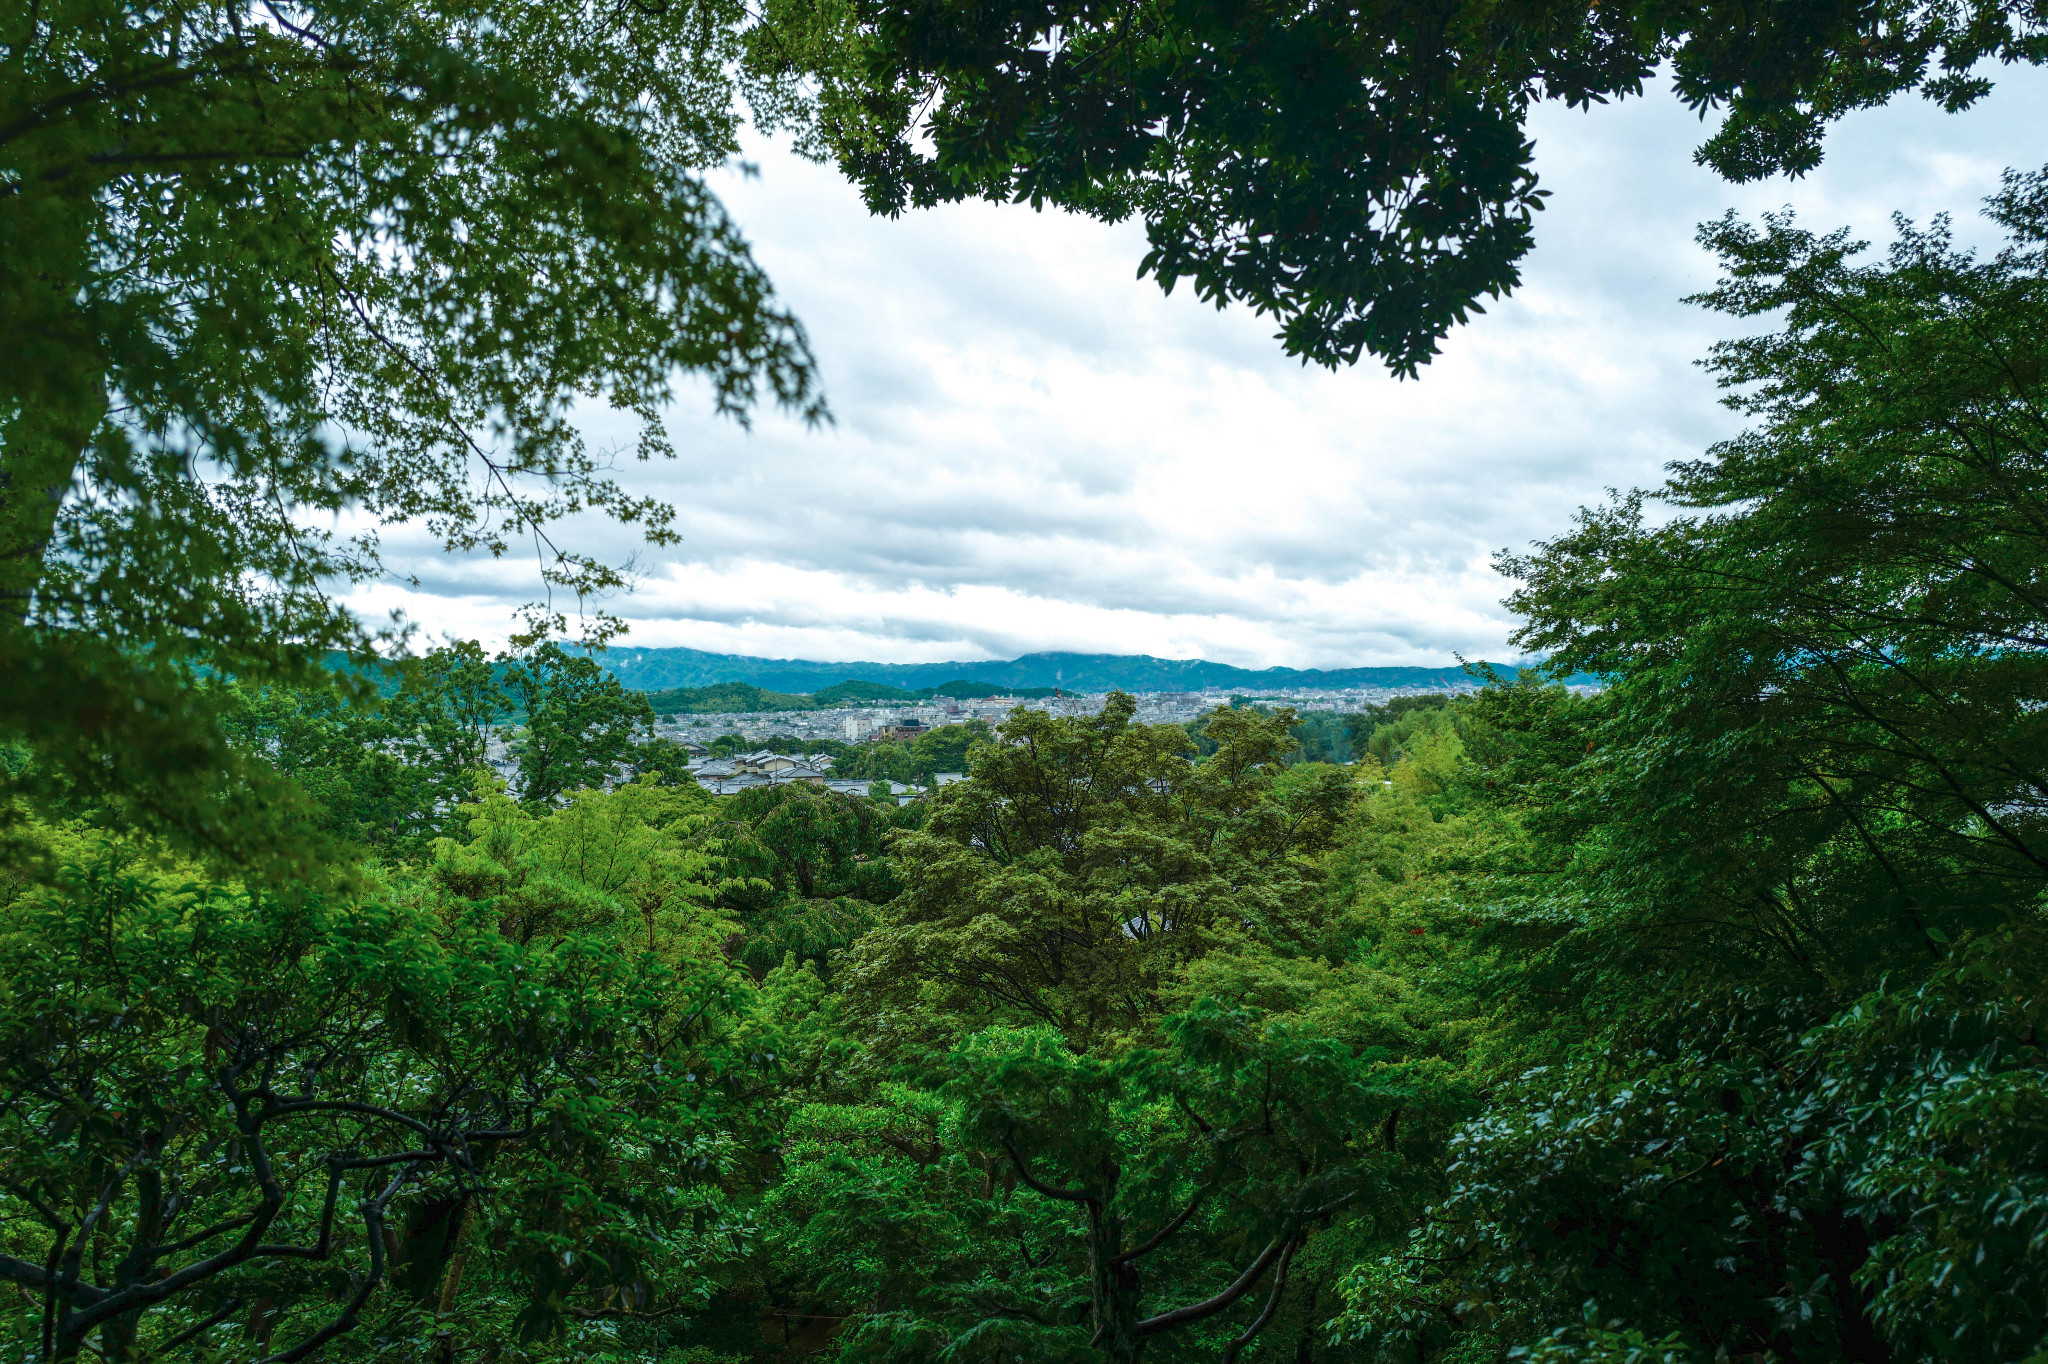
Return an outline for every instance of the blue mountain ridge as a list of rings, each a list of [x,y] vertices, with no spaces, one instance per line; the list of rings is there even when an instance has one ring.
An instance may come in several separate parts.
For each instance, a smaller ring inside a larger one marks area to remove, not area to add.
[[[1323,669],[1268,668],[1255,670],[1199,659],[1164,659],[1151,656],[1045,652],[1004,660],[903,664],[772,659],[687,649],[624,646],[597,655],[597,661],[630,688],[650,691],[739,681],[777,692],[808,693],[847,679],[909,688],[935,686],[957,679],[1025,687],[1057,687],[1086,693],[1119,688],[1128,692],[1191,691],[1213,688],[1250,692],[1279,687],[1347,688],[1444,687],[1477,680],[1461,666],[1400,666]],[[1492,665],[1501,676],[1512,679],[1519,670],[1510,665]]]

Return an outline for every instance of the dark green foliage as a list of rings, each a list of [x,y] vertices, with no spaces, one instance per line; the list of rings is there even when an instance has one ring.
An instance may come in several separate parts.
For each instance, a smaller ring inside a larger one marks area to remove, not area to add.
[[[1729,175],[1811,166],[1827,121],[1911,87],[1965,105],[1978,57],[2043,58],[2041,16],[1986,0],[1935,6],[1247,9],[1197,1],[998,11],[948,0],[773,0],[764,17],[719,0],[605,11],[365,0],[286,12],[56,0],[0,22],[0,719],[0,1257],[8,1357],[659,1363],[826,1358],[882,1364],[1155,1363],[1680,1364],[1763,1359],[1939,1364],[2048,1358],[2048,1101],[2041,1043],[2047,872],[2048,174],[2012,177],[1991,205],[2013,245],[1987,262],[1910,227],[1882,264],[1779,219],[1708,227],[1729,277],[1702,301],[1772,326],[1713,357],[1756,429],[1675,470],[1662,519],[1628,496],[1508,567],[1529,645],[1612,683],[1593,698],[1482,665],[1483,692],[1304,718],[1254,695],[1286,681],[1455,684],[1452,669],[1314,674],[1079,654],[896,669],[796,695],[853,667],[651,651],[615,666],[539,639],[567,623],[543,608],[516,657],[461,645],[386,669],[330,588],[381,573],[374,542],[321,536],[331,512],[426,524],[449,548],[503,553],[532,535],[551,586],[611,589],[619,568],[548,545],[546,523],[591,509],[672,539],[666,507],[627,494],[573,435],[571,404],[601,397],[641,419],[649,456],[677,375],[700,374],[735,415],[767,394],[817,416],[807,353],[696,174],[735,151],[735,71],[818,77],[754,89],[761,121],[809,124],[881,209],[981,194],[1147,219],[1151,274],[1275,314],[1291,352],[1331,365],[1371,352],[1410,374],[1481,297],[1512,286],[1538,199],[1521,130],[1532,100],[1626,94],[1667,60],[1686,99],[1731,110],[1704,154]],[[712,798],[622,675],[691,666],[669,715],[1147,683],[1247,690],[1191,728],[1134,726],[1127,694],[1085,720],[1024,711],[880,746],[722,736],[710,747],[831,753],[851,778],[969,776],[903,805],[793,783]],[[131,825],[203,846],[234,875],[203,873]],[[512,737],[518,799],[479,769]]]
[[[742,683],[723,683],[707,687],[672,689],[650,693],[647,699],[654,713],[664,715],[802,711],[815,710],[822,704],[816,698],[771,692]]]
[[[926,700],[937,697],[957,699],[982,699],[1008,697],[1037,699],[1059,694],[1055,687],[1022,687],[987,681],[953,680],[936,686],[908,688],[869,682],[847,680],[813,693],[811,698],[820,705],[855,705],[882,702]]]
[[[1006,660],[917,664],[826,662],[752,657],[691,649],[622,647],[606,655],[607,663],[628,686],[651,690],[742,681],[768,690],[812,695],[850,684],[844,698],[859,704],[871,699],[919,699],[930,689],[958,679],[989,690],[983,695],[1028,695],[1060,690],[1067,693],[1189,691],[1217,688],[1252,690],[1299,686],[1323,688],[1449,686],[1469,679],[1468,669],[1458,665],[1434,667],[1402,666],[1325,669],[1272,668],[1253,670],[1201,659],[1166,659],[1153,656],[1048,652]],[[1518,670],[1507,665],[1494,665],[1507,678]]]
[[[1465,1309],[1525,1340],[1582,1300],[1597,1301],[1602,1316],[1674,1331],[1703,1359],[1718,1352],[1869,1361],[2029,1359],[2044,1346],[2042,1249],[2048,1246],[2048,1089],[2040,1077],[2041,943],[2033,933],[1978,943],[1914,988],[1879,990],[1809,1031],[1826,1000],[1743,994],[1620,1038],[1613,1058],[1573,1060],[1527,1073],[1452,1143],[1461,1179],[1418,1262],[1459,1265],[1465,1284],[1487,1286]]]
[[[834,758],[835,762],[859,750],[853,745],[837,740],[814,738],[799,739],[789,736],[766,736],[752,740],[735,731],[712,738],[706,745],[707,754],[715,758],[726,759],[742,753],[765,750],[774,753]]]
[[[909,784],[928,784],[937,772],[965,773],[974,749],[990,740],[992,730],[986,721],[975,720],[964,723],[934,727],[907,742],[868,743],[848,749],[835,763],[834,774],[857,779],[883,779]]]
[[[903,823],[894,802],[879,803],[795,782],[746,790],[718,801],[713,817],[696,836],[694,843],[719,857],[729,876],[717,901],[746,927],[747,937],[736,957],[761,976],[789,956],[829,978],[835,958],[874,922],[877,907],[894,898],[899,889],[894,866],[885,855],[888,836]]]
[[[2048,29],[2035,6],[2001,0],[1931,6],[1802,4],[1759,10],[1726,0],[1637,0],[1595,7],[1467,2],[1429,9],[1394,4],[1341,8],[1151,0],[1082,5],[1050,0],[995,9],[958,0],[781,0],[768,7],[778,42],[759,41],[762,61],[809,66],[824,82],[818,134],[880,213],[972,197],[1058,205],[1111,221],[1142,216],[1150,248],[1139,268],[1169,290],[1186,279],[1204,301],[1244,303],[1275,318],[1288,354],[1333,367],[1369,354],[1411,377],[1451,328],[1517,284],[1540,202],[1524,120],[1539,98],[1579,107],[1639,93],[1662,61],[1671,63],[1678,95],[1695,108],[1729,111],[1700,157],[1737,180],[1813,167],[1825,126],[1845,113],[1917,88],[1954,110],[1990,88],[1972,69],[1982,59],[2048,60]]]
[[[1476,926],[1473,977],[1500,1006],[1501,1068],[1520,1073],[1455,1141],[1454,1187],[1410,1254],[1362,1268],[1347,1285],[1349,1335],[1405,1360],[1486,1339],[1525,1343],[1542,1359],[1805,1357],[1862,1361],[2029,1360],[2042,1350],[2040,1253],[2048,1238],[2038,1022],[2048,965],[2040,943],[2048,746],[2038,625],[2048,556],[2048,432],[2042,363],[2048,304],[2048,176],[2012,176],[1990,205],[2014,243],[1989,261],[1954,252],[1943,227],[1902,230],[1888,260],[1858,267],[1846,236],[1814,237],[1783,219],[1709,226],[1729,277],[1703,300],[1738,315],[1779,314],[1781,328],[1718,348],[1713,363],[1758,426],[1677,470],[1663,494],[1681,513],[1651,526],[1636,494],[1506,566],[1523,579],[1524,640],[1612,682],[1597,699],[1550,704],[1532,687],[1495,688],[1452,710],[1391,775],[1437,763],[1450,734],[1460,749],[1430,800],[1435,819],[1476,804],[1506,811],[1524,835],[1479,863],[1495,884]]]
[[[751,751],[757,747],[772,744],[774,740],[763,740],[759,746],[738,732],[728,732],[713,739],[706,745],[707,753],[714,758],[729,758],[743,752]]]
[[[487,769],[491,740],[510,725],[513,700],[499,685],[504,665],[491,663],[478,645],[466,641],[384,670],[396,684],[375,702],[352,702],[328,689],[277,689],[234,693],[238,701],[226,714],[229,736],[295,782],[317,806],[316,825],[324,832],[385,853],[417,854],[437,837],[457,832],[456,806],[473,793],[476,774]]]
[[[1353,761],[1352,733],[1357,717],[1322,711],[1307,713],[1289,732],[1297,749],[1288,759],[1289,763],[1308,762],[1341,764]],[[1204,757],[1215,751],[1216,745],[1206,734],[1208,716],[1185,723],[1184,727],[1195,742],[1197,754]],[[1272,714],[1281,703],[1274,699],[1232,696],[1228,703],[1230,709],[1251,708],[1262,714]]]
[[[1296,761],[1335,764],[1350,763],[1354,757],[1349,738],[1349,727],[1344,717],[1334,712],[1320,711],[1308,714],[1289,733],[1298,746]]]
[[[1209,725],[1220,752],[1197,766],[1178,727],[1132,725],[1133,699],[1116,693],[1098,716],[1070,720],[1020,709],[971,760],[972,781],[939,789],[927,827],[895,844],[905,891],[854,952],[852,990],[865,1009],[885,1011],[906,1039],[991,1022],[1050,1023],[1082,1048],[1146,1034],[1161,1010],[1160,995],[1189,962],[1241,934],[1268,943],[1299,937],[1320,875],[1311,858],[1329,846],[1352,797],[1350,784],[1336,771],[1295,785],[1281,784],[1293,713],[1220,712]]]
[[[1124,1364],[1177,1332],[1205,1338],[1233,1359],[1270,1320],[1297,1254],[1341,1212],[1400,1216],[1418,1187],[1399,1178],[1404,1153],[1428,1124],[1441,1126],[1446,1111],[1420,1099],[1413,1072],[1325,1039],[1305,1037],[1256,1015],[1207,1006],[1163,1020],[1164,1049],[1137,1049],[1107,1061],[1071,1052],[1055,1029],[995,1030],[967,1038],[942,1064],[945,1094],[960,1102],[960,1140],[994,1156],[1025,1195],[1068,1206],[1064,1244],[1048,1248],[1076,1282],[1068,1304],[1055,1299],[1013,1312],[1006,1344],[1040,1357],[1100,1357]],[[984,1330],[972,1315],[936,1321],[943,1336]],[[867,1329],[901,1332],[900,1324],[883,1322]]]
[[[1948,938],[2031,914],[2048,866],[2048,715],[2035,703],[2048,689],[2038,624],[2048,583],[2048,338],[2048,177],[2011,177],[1991,206],[2016,243],[1987,262],[1951,250],[1945,227],[1903,231],[1886,262],[1853,267],[1844,233],[1818,238],[1773,218],[1762,233],[1727,220],[1708,229],[1730,275],[1705,301],[1742,316],[1783,308],[1785,329],[1718,348],[1713,365],[1760,426],[1678,470],[1668,497],[1700,512],[1652,530],[1641,522],[1638,498],[1583,515],[1578,529],[1507,565],[1528,584],[1513,600],[1530,618],[1523,640],[1558,650],[1558,664],[1611,674],[1604,728],[1556,818],[1605,917],[1638,921],[1637,951],[1711,936],[1736,960],[1861,988],[1883,970],[1922,968]]]
[[[822,706],[857,705],[880,701],[910,701],[922,699],[928,694],[922,690],[915,690],[878,683],[853,680],[845,680],[811,693],[811,700]]]
[[[690,768],[690,755],[679,743],[667,737],[656,737],[635,746],[628,765],[635,778],[651,774],[667,785],[694,785],[695,778]]]
[[[1063,694],[1058,687],[1017,687],[988,682],[956,680],[928,689],[926,695],[956,699],[983,699],[1003,697],[1026,699],[1041,699]]]

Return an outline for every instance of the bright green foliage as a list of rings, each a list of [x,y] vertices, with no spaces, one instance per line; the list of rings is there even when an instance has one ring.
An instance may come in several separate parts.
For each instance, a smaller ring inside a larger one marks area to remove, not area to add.
[[[367,901],[262,895],[196,880],[103,837],[52,833],[53,873],[0,907],[0,1060],[5,1086],[0,1272],[33,1301],[0,1317],[16,1355],[190,1358],[211,1345],[241,1357],[297,1358],[327,1340],[327,1357],[439,1358],[437,1339],[511,1360],[609,1317],[695,1299],[752,1233],[719,1184],[736,1157],[720,1107],[745,1062],[726,1041],[746,983],[704,946],[711,930],[670,931],[661,952],[622,951],[616,934],[504,915],[502,901],[399,889]],[[571,840],[563,830],[552,854],[563,865]]]
[[[1197,766],[1179,728],[1131,725],[1132,699],[1116,693],[1098,716],[1069,720],[1020,709],[971,760],[972,781],[939,790],[926,828],[896,841],[903,891],[851,958],[849,988],[861,1004],[920,1036],[994,1021],[1051,1023],[1082,1048],[1145,1035],[1173,976],[1190,961],[1225,943],[1299,941],[1320,872],[1310,859],[1329,845],[1353,793],[1347,777],[1332,768],[1298,784],[1280,785],[1293,713],[1225,712],[1209,723],[1220,751]]]
[[[626,950],[651,952],[666,959],[711,956],[733,925],[708,909],[725,872],[719,859],[687,844],[702,827],[713,798],[694,787],[673,788],[646,779],[608,792],[588,788],[571,794],[563,808],[537,816],[480,778],[477,803],[461,807],[471,840],[439,842],[427,872],[436,884],[465,899],[488,901],[497,909],[501,931],[522,941],[569,930],[615,932]]]
[[[1354,741],[1361,755],[1372,757],[1384,766],[1393,766],[1412,748],[1420,746],[1423,737],[1443,732],[1453,719],[1448,696],[1430,695],[1397,698],[1357,717],[1353,727]]]
[[[230,674],[249,684],[316,683],[324,650],[366,647],[378,635],[335,604],[330,587],[382,574],[376,537],[326,530],[337,512],[420,526],[452,551],[535,551],[546,583],[580,593],[621,583],[617,564],[550,543],[548,523],[592,509],[669,541],[669,509],[622,487],[568,419],[572,403],[599,399],[639,419],[639,457],[671,454],[658,417],[683,374],[702,377],[719,409],[742,417],[764,397],[822,416],[807,346],[699,175],[736,151],[736,68],[747,9],[735,0],[705,0],[607,12],[511,0],[349,0],[286,11],[222,0],[139,6],[108,0],[47,0],[0,14],[0,552],[0,733],[41,754],[11,785],[43,798],[52,782],[237,854],[295,858],[244,786],[263,774],[228,751],[197,677]]]

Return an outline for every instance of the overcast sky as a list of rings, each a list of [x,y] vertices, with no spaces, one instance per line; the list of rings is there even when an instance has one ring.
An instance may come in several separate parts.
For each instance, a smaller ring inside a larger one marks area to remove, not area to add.
[[[1506,585],[1488,566],[1492,552],[1554,534],[1604,489],[1656,483],[1662,466],[1736,430],[1696,360],[1734,324],[1677,302],[1714,281],[1713,262],[1692,242],[1696,225],[1732,207],[1749,216],[1788,204],[1816,229],[1849,224],[1882,245],[1894,210],[1922,219],[1950,210],[1965,240],[1990,241],[1976,208],[2006,165],[2037,166],[2048,156],[2048,72],[1996,71],[2001,88],[1975,111],[1950,118],[1915,98],[1850,119],[1830,138],[1827,163],[1808,179],[1732,187],[1691,163],[1703,127],[1666,92],[1584,114],[1546,106],[1532,120],[1540,176],[1552,194],[1519,293],[1452,337],[1419,381],[1397,381],[1368,362],[1337,374],[1287,361],[1265,322],[1244,310],[1219,311],[1135,277],[1144,232],[1016,206],[960,205],[889,221],[869,218],[844,180],[765,144],[750,151],[760,175],[721,174],[717,186],[816,347],[836,425],[817,431],[768,413],[747,433],[691,395],[670,422],[679,461],[627,467],[635,486],[675,502],[685,543],[647,556],[638,592],[608,605],[634,622],[628,643],[831,660],[943,661],[1062,649],[1210,658],[1250,666],[1328,667],[1510,657]],[[516,605],[536,595],[531,563],[450,562],[400,532],[386,538],[395,566],[420,574],[422,590],[375,589],[356,599],[365,610],[401,608],[432,636],[503,638]],[[615,554],[617,533],[584,528],[585,544]],[[623,440],[594,418],[594,441]]]

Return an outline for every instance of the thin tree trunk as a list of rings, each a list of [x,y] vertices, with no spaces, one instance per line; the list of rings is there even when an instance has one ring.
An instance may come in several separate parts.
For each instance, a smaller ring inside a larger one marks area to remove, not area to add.
[[[92,225],[97,212],[89,196],[60,201],[31,225],[42,248],[35,255],[42,269],[31,277],[0,271],[7,309],[9,372],[0,375],[0,631],[22,624],[29,614],[59,510],[72,484],[81,457],[108,411],[103,350],[80,298],[89,283]],[[51,241],[68,241],[70,250],[50,251]]]

